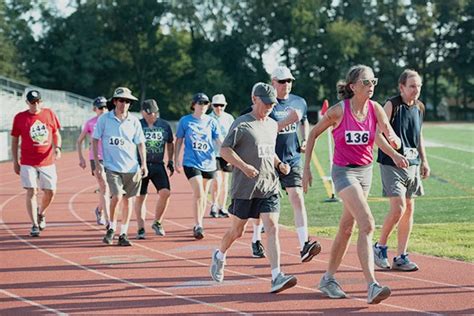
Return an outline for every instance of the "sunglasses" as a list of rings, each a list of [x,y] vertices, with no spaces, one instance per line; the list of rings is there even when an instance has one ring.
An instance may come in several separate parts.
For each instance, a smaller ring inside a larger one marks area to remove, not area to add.
[[[378,84],[378,78],[374,78],[372,79],[359,79],[359,81],[361,81],[364,86],[369,86],[371,83],[374,87],[375,86]]]
[[[213,107],[225,107],[225,105],[223,104],[213,104]]]
[[[118,98],[117,101],[121,103],[125,103],[129,104],[132,102],[128,99]]]
[[[207,101],[198,101],[197,104],[200,105],[207,105],[211,102]]]
[[[280,84],[288,83],[292,83],[294,81],[291,79],[286,79],[282,80],[278,80],[276,81]]]

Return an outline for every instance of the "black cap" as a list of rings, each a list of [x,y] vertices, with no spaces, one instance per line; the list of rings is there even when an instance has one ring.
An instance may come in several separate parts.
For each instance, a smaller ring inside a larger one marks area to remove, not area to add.
[[[270,104],[277,103],[276,92],[274,88],[272,86],[265,83],[259,82],[254,87],[253,91],[253,95],[258,97],[266,104]]]
[[[153,99],[149,99],[144,101],[143,101],[141,109],[147,113],[149,114],[153,113],[157,113],[159,112],[159,108],[156,101]]]
[[[104,96],[100,96],[93,100],[93,106],[99,108],[99,109],[107,106],[107,100]]]
[[[31,103],[31,102],[39,100],[41,100],[41,95],[39,91],[35,90],[32,90],[28,92],[26,96],[27,101]]]
[[[203,93],[196,93],[194,96],[193,94],[192,103],[204,102],[206,102],[210,103],[210,101],[207,95]]]

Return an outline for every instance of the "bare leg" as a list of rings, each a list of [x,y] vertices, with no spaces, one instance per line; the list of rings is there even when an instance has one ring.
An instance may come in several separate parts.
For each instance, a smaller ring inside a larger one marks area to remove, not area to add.
[[[39,210],[38,214],[43,215],[45,215],[47,209],[53,200],[53,199],[55,195],[55,190],[43,189],[42,202],[40,206],[39,205]]]
[[[26,188],[26,205],[27,211],[32,223],[34,226],[38,226],[38,219],[37,214],[38,216],[37,207],[37,189],[33,188]]]
[[[301,187],[292,187],[290,188],[285,188],[288,194],[289,200],[291,204],[293,209],[295,226],[298,232],[299,230],[298,236],[300,245],[300,249],[302,249],[306,241],[308,241],[307,218],[306,208],[304,203],[304,199],[303,192]]]
[[[236,240],[242,237],[245,231],[246,225],[248,220],[246,219],[241,219],[237,217],[232,215],[231,218],[231,226],[227,231],[222,238],[221,243],[219,249],[221,252],[225,254],[230,247],[231,247],[235,240]]]
[[[193,193],[193,199],[192,203],[193,213],[195,225],[202,227],[203,223],[202,218],[203,220],[204,212],[203,206],[206,202],[206,196],[204,191],[203,180],[202,176],[195,176],[189,179]]]
[[[147,196],[148,195],[140,195],[136,197],[136,198],[134,207],[135,211],[138,229],[144,228],[145,224],[146,216],[146,207],[145,203]]]
[[[387,245],[388,239],[394,228],[400,220],[400,219],[405,212],[406,206],[406,201],[404,197],[398,196],[400,197],[390,197],[390,210],[385,218],[383,226],[381,231],[381,235],[378,243],[382,245]]]
[[[161,189],[158,193],[158,198],[155,211],[155,220],[157,220],[161,223],[162,222],[169,203],[170,191],[169,189]]]
[[[280,247],[278,234],[279,232],[278,223],[279,217],[279,213],[274,212],[272,213],[261,213],[260,217],[263,222],[267,239],[267,250],[266,252],[269,259],[272,270],[276,268],[280,268]]]
[[[413,224],[413,218],[415,203],[415,199],[406,199],[406,209],[401,218],[398,225],[398,255],[406,254],[410,235],[412,230]]]

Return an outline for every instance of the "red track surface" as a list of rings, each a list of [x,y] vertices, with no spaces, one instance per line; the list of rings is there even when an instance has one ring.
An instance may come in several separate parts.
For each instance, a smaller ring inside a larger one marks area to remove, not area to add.
[[[420,265],[421,270],[413,273],[393,272],[377,272],[378,281],[392,288],[392,296],[379,305],[367,305],[366,300],[366,287],[359,265],[354,245],[349,251],[337,276],[350,298],[339,300],[324,298],[315,287],[326,267],[331,240],[321,240],[323,252],[309,263],[300,264],[296,234],[283,228],[280,232],[283,272],[298,276],[298,286],[278,294],[270,294],[270,274],[268,260],[250,258],[250,232],[228,252],[225,280],[221,285],[212,281],[209,275],[210,254],[218,244],[229,223],[226,219],[204,219],[206,238],[198,242],[192,237],[191,190],[183,175],[173,176],[171,201],[164,224],[166,237],[155,236],[150,227],[152,213],[147,224],[147,240],[134,241],[136,226],[133,215],[129,231],[134,247],[107,246],[101,242],[105,228],[96,225],[93,210],[96,204],[95,183],[89,172],[78,168],[75,154],[65,154],[58,164],[59,183],[57,195],[47,214],[47,227],[39,239],[29,237],[30,224],[24,205],[24,191],[21,187],[19,177],[13,173],[11,163],[0,164],[0,242],[0,315],[49,314],[257,314],[345,314],[349,313],[378,314],[474,314],[474,264],[413,254],[412,258]],[[153,209],[155,198],[152,193],[148,202],[149,210]]]

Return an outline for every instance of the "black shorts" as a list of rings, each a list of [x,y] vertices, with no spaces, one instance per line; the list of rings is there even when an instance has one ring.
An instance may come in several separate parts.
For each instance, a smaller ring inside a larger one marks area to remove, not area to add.
[[[280,183],[283,189],[287,188],[296,187],[302,187],[302,178],[303,170],[300,165],[296,165],[291,167],[290,173],[287,175],[279,174]]]
[[[150,180],[154,185],[157,191],[159,191],[162,189],[166,189],[170,190],[170,184],[169,180],[164,164],[147,164],[148,172],[148,176],[142,180],[140,191],[140,195],[146,195],[148,186]]]
[[[203,171],[199,169],[192,167],[183,166],[184,171],[187,178],[188,179],[190,179],[196,176],[201,176],[205,179],[213,179],[215,176],[215,171]]]
[[[267,198],[256,198],[248,200],[242,199],[232,199],[231,203],[229,207],[228,212],[241,219],[259,218],[261,213],[271,213],[280,211],[280,198],[278,193]]]
[[[221,157],[216,157],[217,169],[218,170],[220,170],[224,172],[228,172],[228,173],[232,172],[232,165],[228,163],[228,162]]]
[[[95,160],[90,160],[91,172],[93,176],[95,176],[94,172],[96,168]],[[103,160],[99,160],[99,162],[103,167]]]

